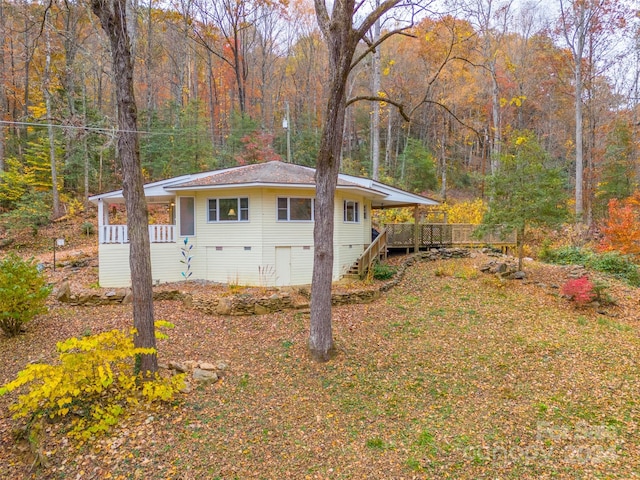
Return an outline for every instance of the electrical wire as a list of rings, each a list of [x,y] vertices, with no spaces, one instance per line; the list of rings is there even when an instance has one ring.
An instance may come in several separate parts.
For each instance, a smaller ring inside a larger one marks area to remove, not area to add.
[[[38,127],[48,127],[77,130],[81,130],[112,135],[116,133],[136,133],[145,135],[166,136],[184,135],[185,131],[178,130],[171,132],[154,132],[138,130],[134,131],[128,130],[122,130],[115,128],[94,127],[86,126],[67,125],[46,123],[23,122],[13,121],[8,121],[0,120],[0,124],[8,125]]]

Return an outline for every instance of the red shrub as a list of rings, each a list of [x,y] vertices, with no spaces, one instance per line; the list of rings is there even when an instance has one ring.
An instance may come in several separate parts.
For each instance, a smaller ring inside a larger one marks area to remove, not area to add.
[[[564,284],[561,290],[562,294],[567,296],[578,305],[584,305],[591,302],[596,298],[596,294],[593,283],[585,276],[577,279],[571,279]]]

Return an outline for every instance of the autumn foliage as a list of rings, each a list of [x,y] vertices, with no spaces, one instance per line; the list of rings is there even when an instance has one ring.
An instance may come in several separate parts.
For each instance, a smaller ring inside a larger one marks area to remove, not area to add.
[[[567,281],[563,286],[561,290],[562,294],[567,296],[579,306],[586,305],[595,299],[597,295],[592,282],[585,276]]]
[[[617,199],[610,199],[608,206],[608,217],[605,224],[601,227],[604,237],[599,248],[604,251],[610,251],[614,250],[640,258],[640,191],[636,191],[632,196],[621,201]]]

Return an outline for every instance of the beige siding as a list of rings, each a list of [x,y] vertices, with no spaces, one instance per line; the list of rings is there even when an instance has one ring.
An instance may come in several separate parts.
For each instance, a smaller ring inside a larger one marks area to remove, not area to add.
[[[122,287],[131,286],[129,260],[129,244],[105,244],[99,246],[99,282],[101,287]],[[152,281],[162,283],[179,281],[183,278],[181,274],[185,269],[185,265],[180,263],[181,255],[179,244],[165,244],[151,244]],[[199,278],[196,271],[191,278]]]
[[[339,279],[351,267],[364,251],[371,242],[371,231],[370,202],[361,196],[339,194],[336,196],[334,244],[335,251],[334,266],[334,280]],[[350,223],[344,222],[344,200],[355,201],[359,203],[359,223]],[[367,204],[367,218],[365,219],[363,213],[363,205]]]
[[[291,247],[291,285],[311,284],[311,280],[313,264],[313,222],[290,222],[277,220],[277,197],[288,197],[313,198],[312,191],[297,189],[263,189],[262,194],[262,236],[264,253],[262,259],[264,267],[268,268],[272,265],[275,272],[275,255],[276,247]]]
[[[277,197],[296,197],[313,198],[312,193],[305,189],[253,189],[248,196],[245,190],[231,188],[217,191],[213,194],[202,192],[182,192],[186,196],[195,196],[195,236],[189,236],[187,246],[192,245],[191,279],[204,279],[228,284],[272,286],[276,284],[276,247],[290,247],[290,276],[292,285],[311,284],[313,264],[313,222],[295,222],[277,221]],[[370,242],[370,207],[367,203],[367,219],[363,219],[363,205],[365,201],[361,196],[347,196],[337,195],[334,216],[335,223],[334,280],[338,280],[355,261]],[[128,245],[100,245],[100,285],[107,287],[112,287],[129,285]],[[154,281],[169,282],[181,280],[185,265],[180,263],[184,237],[178,237],[176,244],[152,244],[152,268]],[[249,197],[249,220],[245,222],[207,222],[208,198],[231,198]],[[359,202],[360,223],[347,224],[343,220],[343,202],[345,198]]]

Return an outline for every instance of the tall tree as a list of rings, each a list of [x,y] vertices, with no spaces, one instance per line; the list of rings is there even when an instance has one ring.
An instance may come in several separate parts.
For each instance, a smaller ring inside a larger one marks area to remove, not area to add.
[[[337,0],[331,3],[324,0],[314,0],[318,24],[327,44],[329,61],[327,91],[328,96],[324,114],[323,126],[316,171],[316,213],[314,229],[314,255],[309,344],[309,348],[312,358],[318,361],[328,361],[334,349],[332,331],[331,298],[332,272],[334,254],[333,247],[335,194],[340,164],[347,96],[347,81],[352,68],[378,44],[372,44],[368,51],[354,60],[356,47],[379,18],[389,10],[400,4],[401,0],[386,0],[373,9],[359,24],[355,24],[359,11],[362,5],[354,0]],[[387,38],[388,34],[380,38],[379,44]],[[332,6],[330,12],[327,3]]]
[[[134,96],[133,65],[126,19],[126,0],[91,0],[92,11],[99,19],[103,29],[109,38],[111,48],[118,115],[118,125],[119,131],[117,148],[122,165],[123,177],[123,190],[127,212],[127,223],[130,241],[130,263],[132,288],[134,327],[136,331],[134,341],[135,347],[156,348],[154,325],[153,299],[147,207],[144,192],[137,129],[137,109]],[[157,371],[157,355],[141,355],[139,369],[145,375]]]
[[[4,8],[4,0],[0,0],[0,122],[5,121],[8,108],[6,92],[5,63],[6,26]],[[5,171],[5,133],[6,129],[4,123],[0,123],[0,172]]]
[[[52,212],[52,218],[57,219],[60,215],[60,208],[59,193],[57,177],[57,165],[55,143],[53,128],[51,81],[51,51],[50,28],[48,18],[48,11],[45,15],[45,30],[46,56],[44,72],[42,82],[42,88],[45,99],[46,116],[49,142],[49,152],[51,173],[52,185],[52,201],[53,205]]]
[[[515,230],[517,235],[519,270],[522,270],[523,248],[527,241],[527,233],[531,226],[559,226],[566,218],[566,183],[562,170],[552,167],[548,154],[542,149],[531,131],[515,131],[506,143],[501,158],[501,168],[488,178],[490,198],[488,209],[479,232],[496,231],[507,233]]]
[[[586,69],[593,67],[604,41],[609,34],[624,24],[625,20],[624,10],[616,0],[560,0],[560,7],[559,30],[571,53],[572,67],[574,76],[575,150],[575,212],[576,218],[579,222],[583,222],[584,204],[584,186],[583,107]]]

